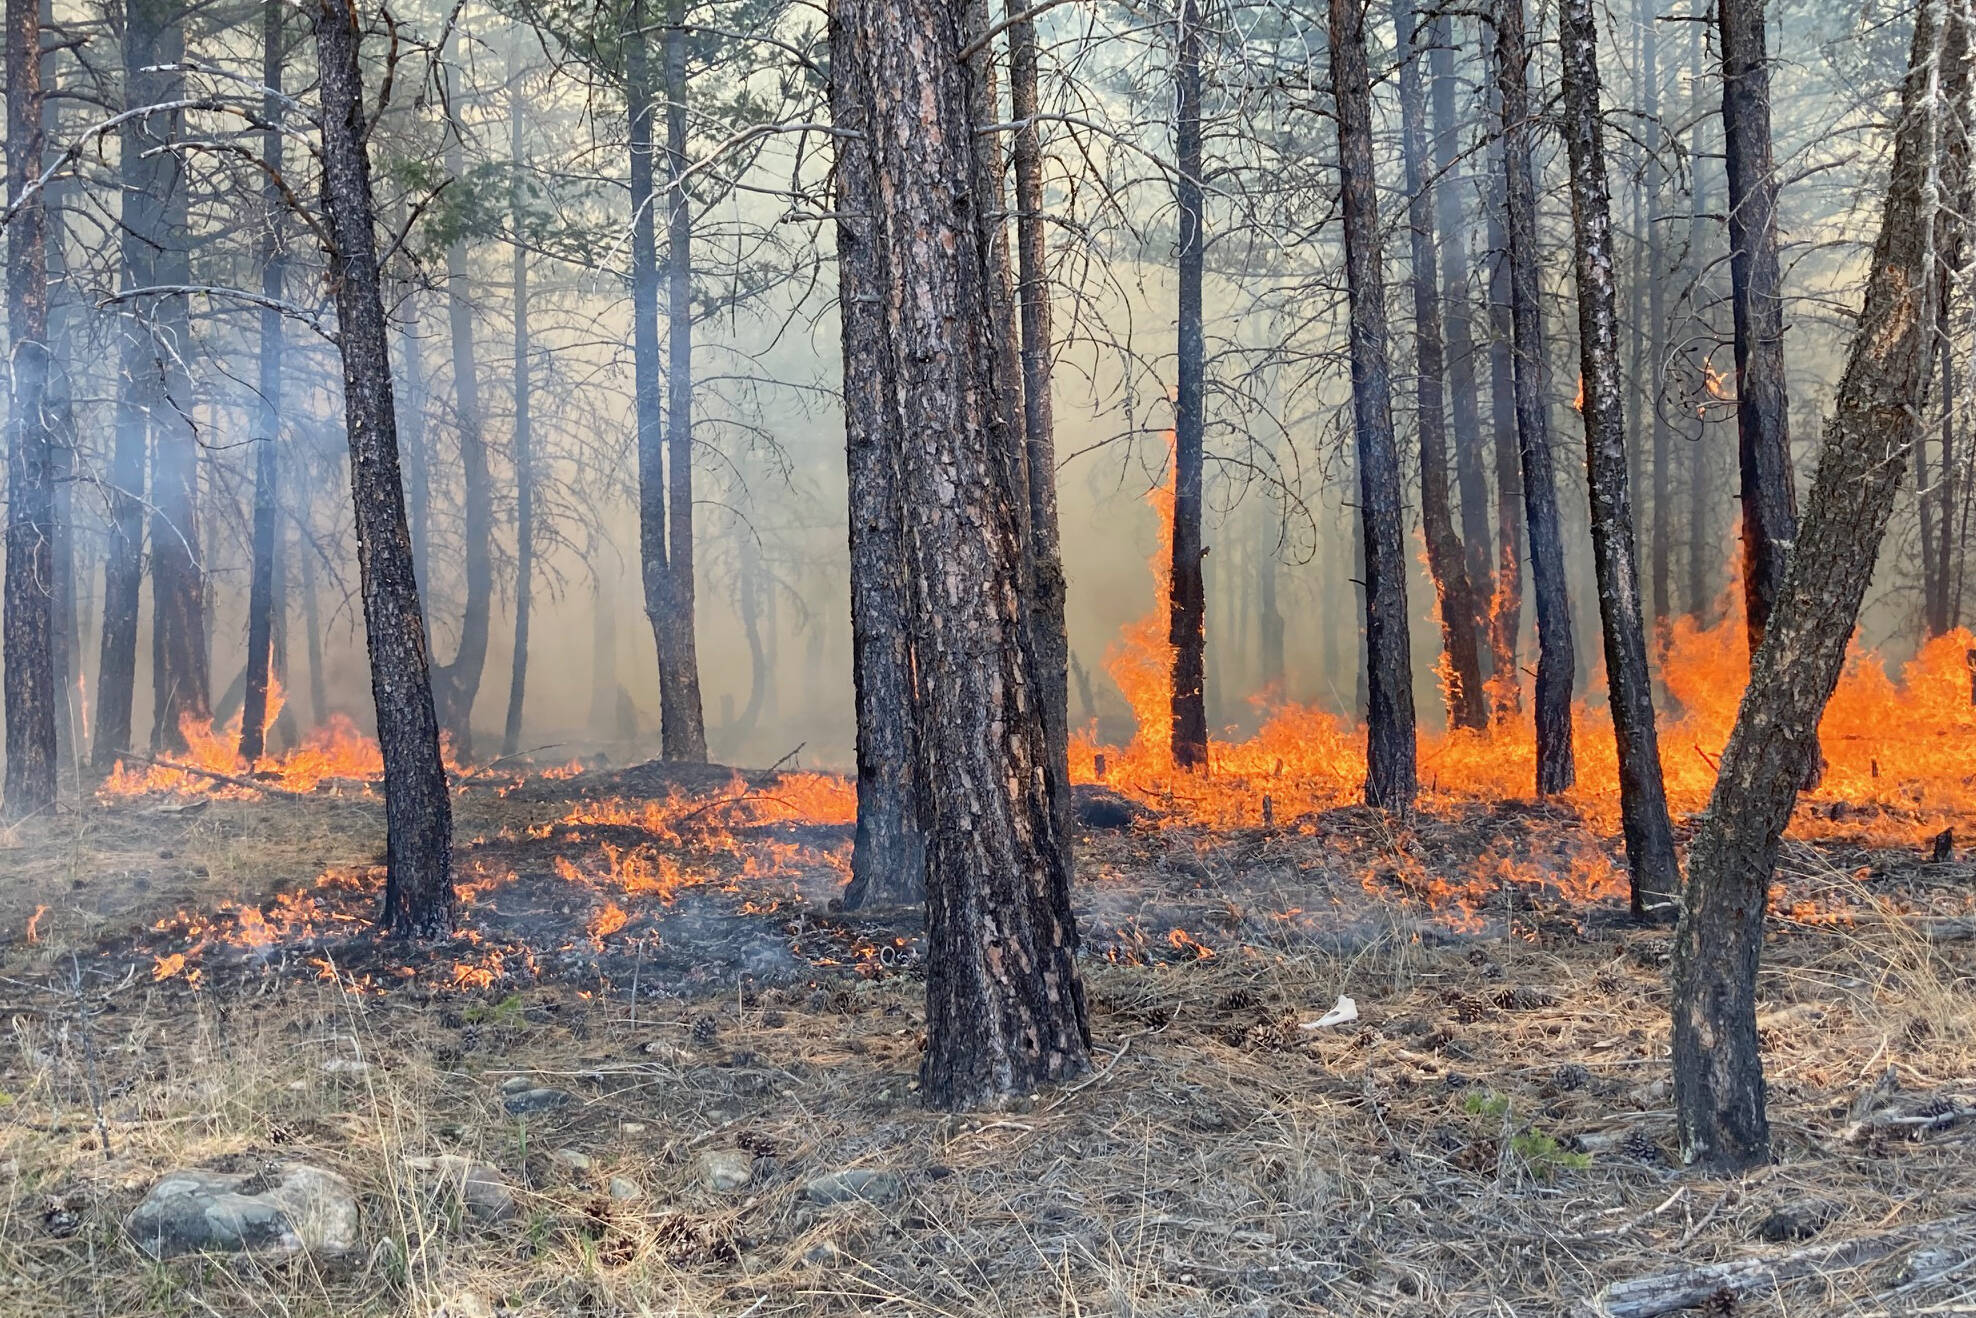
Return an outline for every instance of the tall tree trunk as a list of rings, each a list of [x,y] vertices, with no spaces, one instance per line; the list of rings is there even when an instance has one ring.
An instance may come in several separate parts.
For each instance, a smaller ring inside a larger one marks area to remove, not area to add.
[[[1943,106],[1967,107],[1969,41],[1960,0],[1931,0],[1919,5],[1881,228],[1869,268],[1864,304],[1825,434],[1819,466],[1795,545],[1695,842],[1673,965],[1673,1053],[1676,1114],[1684,1159],[1723,1171],[1767,1161],[1769,1138],[1756,1014],[1756,979],[1767,897],[1780,836],[1792,813],[1824,708],[1843,669],[1846,651],[1911,447],[1919,440],[1927,386],[1929,337],[1945,271],[1936,261],[1963,223],[1953,207],[1936,209],[1935,170],[1945,197],[1955,197],[1968,169],[1967,140],[1946,131]]]
[[[535,479],[532,450],[528,260],[524,239],[526,190],[523,183],[525,103],[522,91],[523,29],[518,23],[511,28],[508,76],[512,176],[510,199],[511,223],[513,227],[512,277],[514,309],[513,393],[514,397],[513,452],[516,486],[516,590],[510,684],[502,747],[503,757],[517,754],[523,717],[531,623],[534,558],[534,505]]]
[[[247,668],[239,748],[240,757],[251,766],[263,753],[276,609],[278,483],[282,387],[283,331],[282,314],[270,306],[259,312],[258,415]],[[281,0],[264,0],[263,15],[264,118],[271,126],[263,132],[263,159],[272,174],[280,174],[283,159],[281,123],[286,99],[279,94],[286,51],[282,36],[284,8]],[[262,292],[273,300],[282,297],[286,261],[283,253],[284,201],[272,177],[263,186],[262,199],[264,232],[261,237]]]
[[[1259,690],[1275,699],[1286,699],[1286,621],[1279,604],[1277,571],[1280,531],[1266,516],[1258,519],[1261,531],[1254,548],[1256,560],[1257,588]]]
[[[694,527],[692,465],[692,412],[691,199],[685,185],[688,90],[684,0],[668,0],[668,22],[660,42],[665,82],[667,134],[665,203],[668,218],[667,297],[669,368],[666,384],[669,515],[665,620],[661,635],[662,743],[666,759],[704,763],[707,754],[695,635]]]
[[[400,420],[400,446],[405,475],[409,533],[412,539],[415,578],[420,588],[423,608],[431,590],[431,459],[426,411],[427,395],[423,340],[419,331],[421,299],[417,288],[407,281],[400,285],[398,340],[405,391],[398,401]]]
[[[73,496],[81,471],[73,394],[75,332],[84,315],[67,257],[65,208],[75,205],[81,184],[72,177],[51,182],[45,192],[44,223],[48,293],[47,337],[49,348],[49,367],[44,406],[50,432],[53,491],[51,542],[53,554],[53,625],[51,649],[56,712],[57,763],[77,766],[86,731],[80,723],[84,707],[80,701],[81,635],[77,581],[78,538]],[[44,144],[60,135],[58,51],[45,51],[40,61],[43,96],[41,119]],[[52,0],[39,0],[39,23],[44,32],[54,24]]]
[[[109,542],[107,547],[92,764],[97,773],[108,773],[131,743],[139,623],[151,415],[161,407],[152,305],[144,299],[119,304],[120,356],[109,500]],[[178,112],[161,111],[125,122],[120,128],[120,284],[125,293],[156,285],[156,255],[163,241],[163,199],[172,182],[176,158],[171,151],[153,149],[177,136]],[[127,109],[160,104],[166,98],[158,75],[147,71],[159,63],[158,28],[169,0],[126,0],[123,58]]]
[[[185,750],[184,727],[211,720],[211,706],[198,489],[200,447],[191,414],[194,401],[186,367],[192,352],[188,298],[170,293],[155,299],[157,393],[150,418],[153,450],[151,550],[154,707],[151,746],[176,752]],[[190,283],[189,184],[176,152],[165,151],[160,241],[154,256],[156,281],[167,288]],[[151,0],[159,8],[150,46],[160,100],[183,96],[184,10],[175,0]]]
[[[1401,481],[1391,416],[1391,388],[1363,13],[1358,0],[1329,0],[1329,40],[1337,122],[1350,315],[1350,346],[1361,519],[1363,530],[1368,695],[1367,804],[1395,811],[1409,811],[1416,795],[1415,725],[1405,582],[1407,566],[1403,535]]]
[[[436,667],[433,684],[441,726],[450,734],[454,753],[464,760],[473,754],[472,715],[485,668],[490,639],[493,585],[492,544],[492,496],[484,418],[480,405],[477,350],[465,239],[452,241],[446,252],[446,283],[456,416],[462,476],[465,592],[458,643],[452,662]],[[447,170],[452,179],[464,180],[466,174],[461,109],[451,92],[451,69],[447,69],[448,100],[455,121],[448,125]]]
[[[901,374],[880,296],[888,274],[877,217],[882,210],[865,135],[877,95],[869,55],[855,42],[856,29],[842,16],[841,2],[831,24],[831,112],[837,136],[837,233],[848,491],[853,680],[856,721],[857,819],[846,908],[906,906],[926,900],[926,856],[914,785],[913,680],[907,633],[907,605],[899,462],[888,391]]]
[[[1424,141],[1427,131],[1419,52],[1415,39],[1417,16],[1414,0],[1393,0],[1393,15],[1400,46],[1399,84],[1402,115],[1402,141],[1407,193],[1415,340],[1418,442],[1421,472],[1421,514],[1429,568],[1435,587],[1449,677],[1448,704],[1451,727],[1484,730],[1489,720],[1478,650],[1474,603],[1463,542],[1455,530],[1449,489],[1445,396],[1447,353],[1442,331],[1441,300],[1435,253],[1436,182],[1428,173]]]
[[[1617,748],[1622,819],[1634,915],[1673,914],[1680,878],[1663,783],[1645,635],[1640,605],[1619,357],[1614,245],[1602,131],[1596,24],[1591,0],[1562,0],[1559,32],[1563,66],[1564,128],[1570,163],[1585,439],[1595,561],[1610,706]]]
[[[673,656],[668,633],[671,608],[665,461],[665,418],[658,315],[660,281],[657,257],[654,176],[656,152],[646,0],[630,0],[624,37],[629,138],[629,197],[632,219],[630,248],[635,412],[642,595],[658,661],[662,732],[669,719],[676,728],[678,715],[667,711],[667,703],[678,698],[669,669]]]
[[[1504,147],[1508,258],[1514,345],[1514,387],[1521,472],[1536,609],[1539,655],[1534,695],[1537,757],[1536,788],[1540,795],[1564,791],[1576,781],[1572,747],[1571,704],[1575,659],[1548,419],[1548,367],[1542,322],[1531,145],[1534,134],[1526,80],[1527,51],[1523,0],[1498,0],[1496,28],[1497,71]]]
[[[1957,462],[1956,423],[1960,404],[1954,367],[1954,351],[1949,312],[1955,289],[1945,288],[1938,330],[1942,413],[1940,423],[1940,469],[1932,502],[1935,506],[1933,559],[1936,565],[1934,588],[1927,601],[1929,635],[1942,636],[1956,624],[1951,607],[1951,581],[1955,556],[1956,466]],[[1961,267],[1959,257],[1949,263],[1953,269]]]
[[[1661,157],[1663,142],[1660,102],[1661,91],[1658,20],[1651,0],[1637,0],[1636,13],[1643,26],[1641,64],[1646,200],[1648,367],[1640,384],[1651,412],[1651,462],[1652,502],[1649,544],[1652,617],[1657,637],[1670,625],[1674,613],[1671,596],[1672,476],[1671,430],[1666,413],[1666,365],[1668,356],[1665,298],[1667,272],[1662,231],[1662,212],[1665,172]]]
[[[39,194],[24,198],[25,189],[40,182],[43,147],[39,0],[6,0],[6,165],[9,201],[19,207],[7,234],[7,292],[11,393],[8,421],[8,493],[5,544],[3,642],[6,769],[0,811],[17,818],[52,808],[57,789],[56,685],[54,668],[53,549],[53,472],[46,398],[49,372],[45,209]]]
[[[416,937],[436,937],[451,929],[453,916],[450,801],[430,680],[426,633],[413,568],[398,458],[391,369],[377,253],[359,50],[360,12],[338,0],[319,0],[313,14],[319,73],[324,202],[330,240],[330,276],[336,299],[362,594],[379,741],[384,765],[387,832],[387,879],[379,923],[391,932]]]
[[[1456,106],[1457,82],[1454,65],[1457,36],[1452,18],[1437,14],[1429,25],[1428,54],[1430,67],[1436,226],[1451,425],[1467,579],[1474,613],[1473,627],[1486,651],[1491,628],[1490,599],[1494,574],[1494,538],[1485,465],[1473,319],[1474,304],[1469,287],[1470,255],[1469,231],[1458,182],[1463,153]]]
[[[998,295],[991,234],[999,210],[977,154],[972,73],[958,57],[975,32],[964,7],[923,0],[838,0],[831,33],[833,72],[856,70],[833,98],[862,136],[838,139],[840,185],[847,197],[885,197],[889,203],[839,220],[870,246],[843,276],[846,306],[868,297],[888,352],[859,363],[847,338],[846,369],[877,375],[882,405],[863,421],[899,472],[910,660],[917,677],[912,704],[919,821],[927,842],[927,1042],[921,1088],[928,1104],[953,1108],[999,1104],[1087,1067],[1088,1033],[1069,898],[1069,865],[1056,828],[1021,578],[1020,488],[1003,411],[994,301]]]
[[[300,550],[306,654],[309,666],[309,685],[311,722],[320,726],[328,716],[328,701],[323,653],[320,600],[317,588],[316,565],[316,547],[307,536],[307,526],[303,523],[304,536]]]
[[[1176,198],[1178,213],[1178,327],[1175,420],[1175,486],[1171,557],[1169,642],[1173,647],[1171,748],[1177,768],[1205,770],[1209,753],[1205,698],[1205,595],[1202,529],[1205,366],[1202,289],[1205,251],[1201,129],[1201,17],[1198,0],[1180,0],[1177,18]]]
[[[1493,683],[1492,716],[1502,724],[1522,713],[1522,674],[1518,659],[1522,602],[1523,498],[1515,402],[1515,356],[1509,256],[1503,222],[1504,194],[1501,182],[1502,154],[1499,137],[1491,156],[1495,175],[1489,209],[1488,236],[1491,253],[1489,297],[1490,321],[1490,387],[1496,503],[1497,568],[1489,615]]]
[[[1019,126],[1013,137],[1024,438],[1027,462],[1031,572],[1030,624],[1037,664],[1036,680],[1044,721],[1059,836],[1067,843],[1072,835],[1068,770],[1068,644],[1065,615],[1066,591],[1059,520],[1051,386],[1053,349],[1038,85],[1038,55],[1034,23],[1013,20],[1008,28],[1011,114]],[[1007,0],[1010,19],[1027,12],[1031,0]]]
[[[1696,366],[1704,388],[1698,416],[1696,437],[1688,451],[1688,613],[1698,621],[1708,622],[1713,603],[1708,582],[1714,568],[1708,532],[1709,502],[1708,450],[1711,425],[1706,414],[1710,392],[1706,387],[1713,367],[1705,345]],[[1689,258],[1692,302],[1699,318],[1705,305],[1704,275],[1707,270],[1708,196],[1702,168],[1706,153],[1704,137],[1705,118],[1698,104],[1694,113],[1690,152],[1691,189]],[[1692,24],[1690,84],[1698,97],[1704,79],[1705,21]]]
[[[1778,250],[1775,171],[1772,158],[1770,84],[1764,0],[1718,0],[1718,24],[1722,49],[1722,91],[1737,392],[1738,449],[1741,487],[1744,592],[1749,643],[1752,654],[1757,647],[1784,576],[1796,524],[1796,500],[1790,447],[1783,347],[1783,292]]]

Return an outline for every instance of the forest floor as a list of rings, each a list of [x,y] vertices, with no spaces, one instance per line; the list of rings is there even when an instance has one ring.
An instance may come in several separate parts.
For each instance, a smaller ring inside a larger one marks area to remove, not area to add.
[[[922,1028],[916,923],[833,910],[851,840],[842,786],[818,777],[643,768],[467,782],[457,796],[462,935],[426,949],[371,940],[382,810],[367,794],[280,800],[134,797],[0,834],[0,1214],[0,1313],[30,1315],[768,1315],[825,1313],[1180,1315],[1586,1313],[1607,1285],[1685,1264],[1792,1256],[1819,1265],[1771,1293],[1713,1300],[1714,1313],[1865,1314],[1976,1312],[1976,1235],[1914,1230],[1976,1210],[1976,867],[1866,828],[1787,845],[1760,988],[1777,1164],[1740,1179],[1710,1180],[1675,1165],[1666,1052],[1668,931],[1630,926],[1610,884],[1615,845],[1561,806],[1436,804],[1402,829],[1350,806],[1250,830],[1208,831],[1153,811],[1084,834],[1078,895],[1094,1048],[1090,1075],[996,1115],[928,1113],[914,1091]],[[337,1258],[194,1254],[154,1263],[125,1234],[124,1219],[168,1170],[255,1171],[275,1162],[313,1164],[347,1180],[360,1210],[353,1246]],[[1343,994],[1357,1019],[1320,1026]]]

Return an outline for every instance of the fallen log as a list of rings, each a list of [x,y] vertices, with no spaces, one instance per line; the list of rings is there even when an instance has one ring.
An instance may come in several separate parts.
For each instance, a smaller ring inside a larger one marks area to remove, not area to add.
[[[1704,1304],[1723,1294],[1736,1300],[1766,1292],[1783,1283],[1827,1272],[1848,1270],[1882,1259],[1913,1244],[1976,1227],[1976,1213],[1964,1215],[1835,1243],[1809,1247],[1779,1255],[1713,1264],[1684,1266],[1609,1284],[1599,1295],[1598,1312],[1606,1318],[1651,1318]]]
[[[309,795],[266,782],[231,775],[201,767],[126,751],[119,754],[119,758],[135,761],[171,771],[185,773],[223,784],[294,800],[311,800]]]

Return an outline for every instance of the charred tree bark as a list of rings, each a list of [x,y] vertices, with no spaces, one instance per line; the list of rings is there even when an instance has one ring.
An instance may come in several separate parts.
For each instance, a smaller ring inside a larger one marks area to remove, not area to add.
[[[1069,865],[1055,822],[1021,578],[1019,451],[996,400],[1004,396],[994,311],[993,192],[976,152],[971,71],[958,57],[975,33],[965,8],[926,0],[839,0],[831,32],[833,72],[854,67],[853,87],[832,89],[860,136],[838,138],[840,186],[848,197],[886,198],[887,204],[839,220],[869,246],[845,276],[846,305],[867,297],[882,338],[896,349],[859,363],[847,339],[846,373],[871,372],[883,403],[869,418],[879,450],[898,462],[910,662],[917,677],[912,706],[920,826],[927,840],[927,1045],[921,1087],[928,1104],[953,1108],[995,1105],[1086,1069],[1088,1034],[1069,896]]]
[[[665,82],[667,136],[666,159],[668,370],[666,382],[669,516],[664,623],[659,640],[663,753],[668,761],[705,762],[707,754],[696,645],[692,436],[692,408],[691,199],[685,184],[688,91],[684,0],[668,0],[668,24],[660,40]]]
[[[1488,231],[1492,258],[1489,293],[1490,315],[1490,385],[1496,503],[1497,568],[1489,615],[1493,681],[1492,716],[1497,723],[1504,723],[1522,713],[1522,673],[1517,659],[1522,603],[1523,499],[1515,404],[1514,332],[1510,288],[1510,266],[1503,224],[1503,192],[1500,181],[1502,154],[1499,141],[1491,156],[1497,175],[1492,191]]]
[[[913,678],[908,649],[899,461],[887,390],[900,375],[881,300],[887,274],[878,219],[881,210],[866,133],[876,96],[869,54],[852,35],[856,30],[840,15],[832,17],[830,106],[837,139],[837,245],[848,483],[853,682],[856,719],[857,815],[851,878],[843,897],[847,908],[913,905],[925,900],[925,850],[914,787]]]
[[[270,671],[273,659],[276,604],[278,487],[283,357],[283,315],[271,305],[259,311],[259,340],[256,472],[253,509],[248,648],[239,755],[250,766],[264,751]],[[273,176],[281,173],[285,98],[280,93],[286,51],[282,32],[284,8],[280,0],[266,0],[263,10],[263,85],[270,90],[264,95],[262,114],[271,127],[263,131],[262,158]],[[261,252],[262,292],[276,302],[282,297],[285,271],[283,242],[285,203],[272,177],[263,186]]]
[[[1533,702],[1537,753],[1536,789],[1540,795],[1564,791],[1576,781],[1572,747],[1571,702],[1575,659],[1548,419],[1548,368],[1542,321],[1536,235],[1536,204],[1531,158],[1532,127],[1526,79],[1527,49],[1523,0],[1498,0],[1496,22],[1497,75],[1504,146],[1507,248],[1514,343],[1514,383],[1519,451],[1536,610],[1539,655]]]
[[[44,405],[50,433],[53,492],[51,537],[53,554],[51,663],[54,690],[58,765],[77,765],[87,733],[80,722],[86,708],[80,699],[82,613],[87,607],[79,597],[77,574],[78,539],[73,497],[81,471],[73,393],[75,333],[84,314],[67,255],[65,210],[76,205],[81,183],[72,178],[50,182],[43,211],[48,291],[47,334],[49,365]],[[40,61],[42,94],[41,122],[44,144],[59,135],[59,51],[44,49]],[[54,25],[52,0],[39,0],[39,24],[44,33]]]
[[[4,658],[5,776],[0,811],[17,818],[52,808],[56,797],[57,769],[53,528],[54,501],[52,456],[46,400],[49,374],[45,208],[39,194],[23,199],[26,188],[38,184],[44,149],[39,0],[5,0],[6,164],[9,200],[20,206],[7,233],[6,271],[11,388],[8,422],[8,495],[5,534],[4,619],[0,621],[0,658]]]
[[[1764,0],[1718,0],[1718,25],[1722,50],[1722,90],[1737,393],[1738,451],[1741,486],[1744,593],[1750,652],[1758,647],[1783,578],[1796,528],[1796,500],[1790,447],[1783,347],[1783,294],[1776,221],[1777,186],[1772,156],[1769,71]]]
[[[441,726],[450,736],[455,754],[465,760],[473,755],[472,716],[485,669],[490,640],[493,585],[492,543],[493,525],[492,492],[484,421],[479,392],[479,369],[465,238],[457,238],[447,247],[446,283],[456,420],[462,477],[465,591],[458,642],[452,662],[435,667],[432,684]],[[447,72],[448,102],[455,120],[448,125],[447,172],[455,179],[464,179],[466,171],[459,106],[452,95],[450,68]]]
[[[1052,796],[1060,836],[1067,842],[1072,835],[1068,769],[1068,644],[1065,612],[1067,588],[1063,564],[1058,506],[1052,394],[1052,328],[1038,90],[1038,52],[1033,21],[1012,21],[1008,29],[1011,114],[1019,125],[1011,142],[1015,181],[1018,304],[1020,316],[1024,447],[1027,459],[1031,572],[1030,625],[1037,665],[1036,682],[1047,737]],[[1007,0],[1010,19],[1027,12],[1030,0]]]
[[[1564,129],[1570,164],[1585,439],[1595,561],[1610,707],[1617,746],[1622,817],[1634,916],[1673,914],[1680,880],[1663,781],[1638,583],[1619,356],[1614,243],[1602,132],[1596,24],[1591,0],[1562,0],[1559,33],[1563,67]]]
[[[193,397],[184,366],[191,353],[189,308],[184,294],[168,294],[156,299],[155,380],[150,422],[152,443],[151,550],[154,715],[151,745],[175,753],[185,750],[184,726],[211,719],[211,705],[198,496],[199,441],[191,420]],[[153,257],[155,279],[162,286],[182,286],[190,282],[190,241],[188,182],[176,151],[166,150],[162,166],[161,227]],[[184,10],[175,0],[140,0],[146,7],[154,93],[163,101],[183,96]],[[176,136],[176,115],[169,121]]]
[[[514,303],[512,384],[514,409],[513,443],[516,489],[516,588],[510,681],[501,755],[510,757],[518,752],[525,697],[532,608],[535,479],[532,444],[531,350],[529,316],[528,257],[524,240],[526,191],[523,184],[525,104],[521,86],[523,45],[520,25],[511,28],[508,77],[511,162],[510,221],[513,227],[512,288]]]
[[[1451,427],[1467,576],[1474,616],[1473,627],[1486,651],[1491,628],[1490,599],[1494,573],[1494,544],[1481,419],[1472,298],[1468,283],[1470,264],[1469,232],[1457,181],[1461,144],[1456,112],[1455,31],[1452,20],[1444,15],[1434,17],[1429,29],[1435,206]]]
[[[1175,191],[1178,213],[1178,328],[1175,421],[1175,488],[1171,562],[1169,641],[1173,648],[1171,748],[1176,766],[1186,770],[1207,768],[1208,738],[1205,698],[1205,593],[1202,532],[1205,364],[1202,292],[1205,252],[1201,130],[1201,18],[1198,0],[1180,0],[1177,22],[1177,122]]]
[[[1911,447],[1919,440],[1927,384],[1929,340],[1942,273],[1934,258],[1961,221],[1952,208],[1937,210],[1937,196],[1956,196],[1968,166],[1966,150],[1941,152],[1943,103],[1956,104],[1955,85],[1968,79],[1968,35],[1957,0],[1933,0],[1918,7],[1888,190],[1858,326],[1826,428],[1819,466],[1801,527],[1695,842],[1673,963],[1673,1055],[1676,1114],[1684,1159],[1717,1170],[1737,1170],[1769,1159],[1769,1135],[1756,1015],[1756,979],[1765,909],[1779,839],[1792,813],[1826,702],[1835,686]]]
[[[1447,351],[1442,331],[1441,300],[1434,243],[1437,182],[1429,175],[1425,158],[1426,117],[1418,51],[1413,37],[1418,20],[1414,0],[1394,0],[1393,16],[1400,43],[1399,84],[1408,211],[1416,363],[1418,440],[1421,474],[1421,513],[1429,570],[1434,583],[1448,669],[1448,713],[1451,727],[1483,730],[1489,722],[1474,621],[1477,616],[1462,539],[1456,534],[1450,496],[1446,434]]]
[[[1410,810],[1417,790],[1415,732],[1405,582],[1407,566],[1403,539],[1401,482],[1391,417],[1391,389],[1372,137],[1370,95],[1362,12],[1358,0],[1329,0],[1329,37],[1337,121],[1350,314],[1350,347],[1365,570],[1368,699],[1367,804],[1395,811]]]
[[[432,938],[450,931],[453,918],[450,799],[431,687],[426,635],[413,568],[398,458],[388,335],[377,256],[359,47],[358,11],[338,0],[319,0],[312,14],[319,66],[324,198],[329,239],[331,286],[335,289],[362,594],[379,741],[384,765],[387,830],[387,879],[379,923],[393,934]]]

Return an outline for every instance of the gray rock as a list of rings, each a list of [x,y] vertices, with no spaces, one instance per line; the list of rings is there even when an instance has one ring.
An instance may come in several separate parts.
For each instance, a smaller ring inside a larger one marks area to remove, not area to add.
[[[504,1099],[503,1107],[511,1115],[525,1115],[554,1110],[576,1101],[573,1095],[564,1090],[544,1087],[526,1089],[511,1094]]]
[[[592,1161],[588,1155],[578,1150],[565,1148],[553,1151],[550,1156],[552,1161],[573,1171],[582,1172],[589,1170]]]
[[[892,1173],[868,1169],[851,1168],[811,1178],[803,1187],[803,1195],[810,1202],[822,1205],[832,1205],[858,1200],[874,1203],[888,1203],[898,1198],[902,1189],[900,1178]]]
[[[511,1187],[501,1172],[489,1164],[456,1154],[447,1154],[434,1157],[415,1157],[404,1160],[408,1168],[426,1175],[451,1191],[467,1213],[479,1221],[490,1224],[505,1221],[516,1213],[516,1203]]]
[[[517,1074],[505,1078],[499,1087],[501,1093],[505,1095],[512,1095],[528,1091],[536,1087],[533,1077],[523,1074]]]
[[[266,1258],[287,1258],[304,1254],[323,1259],[348,1254],[356,1245],[359,1209],[352,1189],[341,1176],[303,1163],[274,1164],[260,1172],[245,1176],[190,1168],[166,1173],[127,1218],[123,1228],[139,1249],[155,1259],[205,1251],[250,1254]]]
[[[641,1186],[635,1181],[623,1176],[613,1175],[608,1180],[608,1195],[614,1202],[627,1203],[638,1201],[644,1197],[644,1192]]]
[[[693,1165],[695,1179],[706,1188],[718,1192],[725,1192],[743,1188],[751,1182],[753,1175],[753,1158],[747,1151],[736,1149],[715,1149],[703,1151],[696,1159]]]

